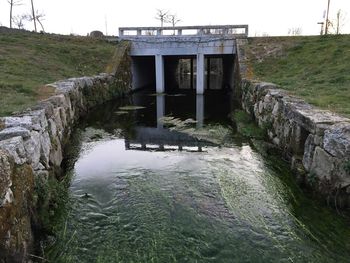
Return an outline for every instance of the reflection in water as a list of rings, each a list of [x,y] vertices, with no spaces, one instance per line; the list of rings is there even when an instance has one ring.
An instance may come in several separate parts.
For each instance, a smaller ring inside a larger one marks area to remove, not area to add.
[[[181,132],[164,128],[165,106],[166,97],[163,95],[156,95],[156,113],[157,127],[135,127],[131,138],[129,135],[125,140],[125,145],[126,149],[141,150],[156,150],[160,151],[177,149],[181,151],[184,149],[201,152],[203,146],[217,146],[216,144],[205,140],[200,140],[197,138],[186,133]],[[197,128],[202,128],[204,120],[204,95],[196,95],[196,119],[195,123]],[[175,148],[172,146],[178,146]]]
[[[196,97],[196,112],[197,128],[201,128],[203,127],[204,113],[204,95],[202,94],[197,94]]]
[[[163,128],[162,118],[165,116],[165,99],[164,95],[157,95],[156,98],[156,102],[157,120],[157,128],[161,129],[162,128]]]
[[[272,157],[268,159],[264,158],[246,141],[235,135],[226,118],[231,108],[225,101],[229,100],[226,95],[212,94],[205,97],[191,96],[149,96],[145,94],[136,94],[120,104],[125,105],[132,103],[147,108],[120,115],[114,113],[118,111],[119,102],[113,102],[95,110],[75,133],[76,144],[72,145],[79,153],[70,157],[77,160],[66,173],[73,175],[70,190],[70,200],[64,208],[68,214],[57,223],[57,241],[46,248],[45,255],[53,262],[348,262],[350,255],[350,231],[345,221],[329,209],[307,198],[295,184],[291,174],[283,163]],[[183,120],[195,118],[198,122],[179,130],[166,128],[166,124],[158,121],[163,116],[171,116]],[[193,151],[177,151],[186,145]],[[203,128],[195,129],[199,122]],[[198,153],[199,145],[203,151]]]

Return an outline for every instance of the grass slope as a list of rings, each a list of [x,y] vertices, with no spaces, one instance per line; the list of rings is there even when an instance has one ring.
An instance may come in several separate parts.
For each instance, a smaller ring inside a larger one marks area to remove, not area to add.
[[[14,111],[18,111],[31,105],[41,98],[45,97],[45,94],[49,92],[42,87],[45,84],[53,82],[64,78],[96,74],[104,71],[115,50],[115,45],[102,40],[85,37],[40,34],[22,31],[0,28],[0,116],[8,115]]]
[[[250,61],[253,77],[261,80],[275,83],[291,93],[304,99],[310,103],[322,108],[332,110],[350,118],[350,35],[340,35],[338,36],[287,37],[257,38],[253,38],[249,39],[249,44],[247,48],[247,52]]]

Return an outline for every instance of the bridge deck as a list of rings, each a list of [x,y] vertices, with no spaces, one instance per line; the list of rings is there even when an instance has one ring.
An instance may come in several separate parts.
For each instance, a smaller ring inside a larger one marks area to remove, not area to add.
[[[161,37],[174,36],[178,37],[195,36],[217,37],[218,36],[232,36],[236,38],[242,38],[248,37],[248,25],[209,25],[205,26],[186,26],[164,27],[123,27],[119,28],[119,37],[123,39],[126,38],[154,37]]]

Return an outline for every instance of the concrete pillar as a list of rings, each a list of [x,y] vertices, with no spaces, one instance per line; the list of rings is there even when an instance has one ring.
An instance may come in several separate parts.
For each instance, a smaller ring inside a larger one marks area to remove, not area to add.
[[[156,108],[157,116],[157,128],[161,129],[162,127],[163,129],[163,123],[162,118],[164,117],[165,113],[165,96],[161,95],[157,95],[156,100],[156,104],[157,110]]]
[[[204,58],[204,54],[199,53],[198,55],[197,53],[197,74],[196,93],[199,94],[204,94],[204,83],[205,71]]]
[[[201,128],[203,127],[204,119],[204,95],[202,94],[197,94],[196,99],[196,122],[197,120],[196,126],[197,128]]]
[[[164,93],[164,59],[162,55],[157,54],[155,57],[156,71],[156,92],[159,93]]]

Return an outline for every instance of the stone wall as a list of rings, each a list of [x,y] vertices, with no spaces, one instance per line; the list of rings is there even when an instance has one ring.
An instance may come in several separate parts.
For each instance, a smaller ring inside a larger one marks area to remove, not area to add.
[[[0,118],[0,255],[0,262],[22,262],[26,259],[33,238],[31,226],[36,215],[35,182],[46,182],[50,176],[55,176],[59,173],[65,146],[69,141],[70,135],[79,118],[88,113],[91,108],[95,106],[122,95],[130,91],[131,76],[130,71],[130,62],[127,53],[113,74],[102,74],[91,77],[72,78],[47,85],[50,89],[54,88],[54,95],[45,100],[41,101],[33,107],[14,116]],[[4,254],[4,259],[1,258]]]
[[[242,107],[245,111],[252,115],[260,127],[266,130],[267,135],[270,141],[282,150],[283,155],[291,164],[292,169],[300,176],[304,183],[337,207],[350,207],[350,119],[342,117],[329,111],[319,109],[298,98],[291,96],[285,91],[270,83],[264,83],[248,79],[247,60],[242,47],[245,43],[242,41],[238,47],[238,57],[241,69],[241,91],[242,95],[241,99]]]

